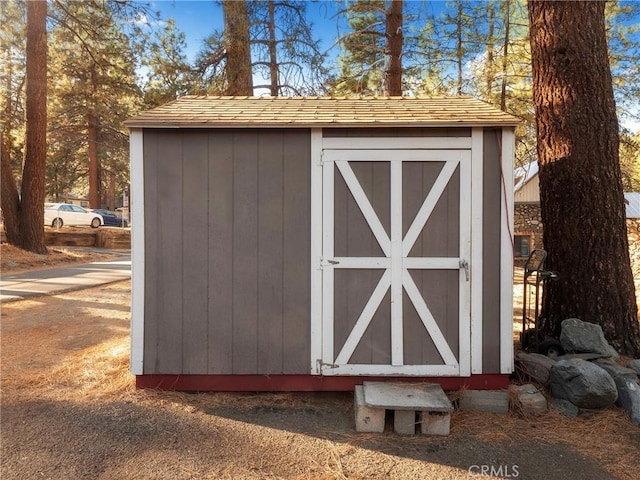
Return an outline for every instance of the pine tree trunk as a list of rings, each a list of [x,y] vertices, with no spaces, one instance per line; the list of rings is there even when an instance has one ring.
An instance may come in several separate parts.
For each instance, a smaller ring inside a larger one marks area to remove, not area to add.
[[[100,208],[100,190],[98,148],[98,135],[97,118],[95,114],[91,111],[86,114],[87,130],[88,150],[89,166],[88,164],[89,180],[89,202],[90,208],[95,209]]]
[[[560,280],[550,283],[543,296],[543,318],[539,325],[542,334],[559,335],[561,320],[572,317],[601,325],[606,337],[621,354],[640,356],[640,331],[627,240],[624,201],[618,157],[618,128],[607,49],[604,16],[605,1],[575,2],[530,1],[529,6],[530,31],[533,74],[533,91],[537,122],[540,190],[545,249],[549,253],[547,268],[558,272]]]
[[[27,2],[26,87],[26,121],[25,144],[25,161],[22,180],[20,217],[21,245],[23,249],[42,254],[47,252],[44,240],[44,211],[45,189],[46,155],[47,99],[47,46],[46,25],[47,5],[46,1],[32,0]]]
[[[392,96],[402,96],[402,63],[401,58],[402,54],[403,38],[402,26],[403,22],[403,0],[392,0],[389,8],[386,14],[386,24],[387,54],[389,57],[388,67],[386,72],[385,85],[386,94]]]
[[[10,150],[9,143],[6,137],[9,131],[5,129],[2,135],[0,149],[1,183],[0,188],[1,198],[0,198],[4,228],[8,243],[18,246],[22,245],[21,237],[20,218],[20,200],[11,165]]]
[[[503,47],[502,74],[500,105],[501,111],[506,111],[506,99],[507,81],[508,77],[507,73],[508,65],[508,50],[510,39],[510,27],[511,23],[510,12],[510,0],[506,0],[505,5],[506,10],[505,15],[505,35]]]
[[[456,53],[457,75],[457,95],[463,95],[463,69],[464,49],[462,39],[463,8],[463,3],[458,1],[456,25]]]
[[[248,8],[246,0],[222,0],[225,29],[225,39],[226,57],[227,95],[234,95],[249,96],[253,95],[253,85],[251,63]]]
[[[269,0],[268,6],[269,20],[268,26],[269,36],[269,57],[270,79],[270,95],[276,97],[279,93],[278,65],[277,52],[276,34],[275,15],[275,5],[273,0]]]
[[[487,52],[486,69],[485,80],[486,84],[487,98],[491,98],[492,96],[494,77],[494,47],[495,25],[495,5],[491,3],[487,6],[488,10],[488,23],[487,46]]]

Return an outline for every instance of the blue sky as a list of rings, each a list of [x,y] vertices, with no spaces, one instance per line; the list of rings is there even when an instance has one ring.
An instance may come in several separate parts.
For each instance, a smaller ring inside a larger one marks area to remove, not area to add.
[[[174,18],[178,29],[186,35],[188,59],[193,60],[204,40],[208,36],[215,30],[222,30],[223,22],[221,6],[215,0],[156,0],[150,3],[152,9],[159,11],[163,20]],[[322,46],[325,50],[329,49],[337,37],[336,22],[331,17],[335,14],[337,7],[335,0],[321,1],[308,2],[307,12],[314,25],[314,34],[320,39]]]

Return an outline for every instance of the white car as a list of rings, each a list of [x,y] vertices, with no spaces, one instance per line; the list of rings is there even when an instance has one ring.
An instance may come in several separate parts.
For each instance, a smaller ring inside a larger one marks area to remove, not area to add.
[[[80,225],[90,226],[96,228],[104,224],[103,217],[99,214],[85,209],[76,205],[61,203],[45,203],[44,220],[44,225],[50,225],[55,228],[59,228],[65,225],[69,226]]]

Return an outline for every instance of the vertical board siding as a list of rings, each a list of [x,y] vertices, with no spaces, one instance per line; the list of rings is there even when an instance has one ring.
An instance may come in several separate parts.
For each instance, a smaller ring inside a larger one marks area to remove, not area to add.
[[[483,335],[483,374],[500,373],[500,254],[501,228],[506,228],[501,222],[501,170],[499,150],[496,134],[500,136],[500,130],[486,128],[484,132],[483,149],[484,164],[483,185],[483,323],[482,331]],[[508,317],[502,322],[513,322]]]
[[[252,132],[237,132],[233,136],[234,170],[232,181],[233,187],[233,268],[232,286],[233,290],[233,330],[232,334],[233,352],[233,374],[251,374],[258,371],[257,353],[258,339],[258,208],[258,136]]]
[[[283,267],[283,199],[283,138],[262,135],[258,136],[258,176],[260,180],[258,188],[258,230],[259,234],[258,253],[258,323],[257,328],[258,350],[258,371],[282,372],[283,368],[282,360],[283,342]]]
[[[157,297],[157,284],[154,280],[158,278],[158,263],[153,259],[159,253],[158,237],[158,226],[157,222],[158,214],[158,160],[159,142],[157,133],[146,131],[143,135],[143,148],[145,212],[144,216],[145,244],[144,252],[145,256],[144,263],[145,274],[144,305],[144,332],[143,373],[148,374],[158,370],[158,337],[159,325],[157,320],[159,308]]]
[[[185,131],[147,130],[144,135],[146,256],[145,329],[144,374],[303,374],[309,372],[310,157],[310,132],[306,130],[239,130]]]
[[[183,234],[182,249],[183,266],[182,289],[182,314],[183,322],[182,345],[182,373],[193,374],[207,370],[207,355],[202,354],[208,349],[208,328],[207,324],[208,294],[207,282],[208,278],[209,237],[208,224],[208,138],[204,135],[187,132],[184,136],[184,144],[188,146],[188,153],[183,156],[183,199],[189,198],[181,203],[183,224],[188,230]]]
[[[158,154],[157,177],[158,186],[157,207],[157,228],[158,252],[152,256],[146,255],[147,261],[158,262],[157,278],[162,278],[163,282],[156,282],[156,301],[158,305],[157,317],[158,321],[157,350],[161,352],[156,361],[158,369],[169,374],[182,373],[183,297],[183,257],[182,234],[184,229],[183,220],[183,138],[163,135],[158,137]]]
[[[227,374],[232,371],[233,359],[233,320],[234,316],[233,303],[233,231],[232,226],[234,221],[233,210],[233,179],[234,173],[233,136],[224,131],[212,131],[208,136],[209,151],[208,194],[209,215],[208,272],[208,289],[209,305],[207,315],[208,339],[208,368],[206,373],[215,374]]]
[[[284,135],[283,176],[283,260],[283,325],[282,374],[308,373],[310,369],[310,311],[311,295],[310,278],[311,232],[310,228],[311,208],[311,187],[310,183],[311,173],[311,138],[309,130],[288,130]]]

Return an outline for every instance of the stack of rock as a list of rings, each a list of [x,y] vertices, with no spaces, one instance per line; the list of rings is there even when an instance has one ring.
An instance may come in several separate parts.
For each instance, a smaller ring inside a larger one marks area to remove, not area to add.
[[[598,409],[616,404],[625,409],[634,425],[640,426],[640,359],[629,361],[625,367],[619,364],[619,355],[606,340],[600,326],[577,319],[567,319],[562,322],[560,341],[567,354],[553,358],[542,355],[520,352],[517,357],[519,367],[531,378],[542,385],[549,386],[553,397],[551,405],[569,416],[577,416],[580,409]]]

